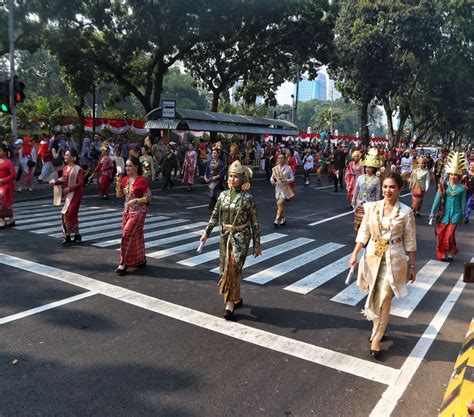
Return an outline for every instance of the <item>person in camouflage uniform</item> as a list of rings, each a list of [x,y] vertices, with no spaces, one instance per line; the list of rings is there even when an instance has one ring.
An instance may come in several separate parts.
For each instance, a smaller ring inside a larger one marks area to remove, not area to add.
[[[200,240],[201,244],[204,244],[215,226],[219,224],[221,228],[220,255],[220,269],[219,292],[224,297],[225,307],[224,317],[227,321],[232,318],[235,307],[240,307],[243,303],[240,293],[240,282],[242,271],[246,258],[251,238],[253,242],[253,253],[255,257],[261,255],[260,240],[260,230],[255,201],[252,195],[248,193],[252,171],[248,168],[241,165],[239,161],[235,161],[230,166],[228,172],[228,182],[229,190],[223,191],[219,196],[208,224]]]

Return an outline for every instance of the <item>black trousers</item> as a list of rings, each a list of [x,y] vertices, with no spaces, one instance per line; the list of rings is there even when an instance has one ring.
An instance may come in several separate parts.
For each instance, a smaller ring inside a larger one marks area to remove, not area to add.
[[[169,186],[171,189],[174,185],[173,181],[171,179],[171,170],[165,170],[167,171],[163,171],[163,179],[164,181],[162,189],[167,189],[169,184]]]

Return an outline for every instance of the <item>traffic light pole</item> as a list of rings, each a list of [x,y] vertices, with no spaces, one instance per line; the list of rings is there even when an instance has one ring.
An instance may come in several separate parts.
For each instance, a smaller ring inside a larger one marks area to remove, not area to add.
[[[9,37],[9,43],[10,65],[10,108],[12,116],[11,123],[13,140],[17,140],[17,122],[16,109],[14,85],[15,67],[14,54],[15,51],[14,46],[14,4],[13,0],[9,0],[8,4],[9,6],[9,25],[8,29]]]

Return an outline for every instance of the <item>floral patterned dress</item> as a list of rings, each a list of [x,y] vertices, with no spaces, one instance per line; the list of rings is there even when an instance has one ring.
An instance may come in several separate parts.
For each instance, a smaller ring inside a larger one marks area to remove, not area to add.
[[[220,257],[220,269],[221,277],[219,283],[220,292],[224,297],[225,302],[230,301],[236,303],[240,302],[240,280],[242,271],[246,258],[251,238],[253,241],[253,249],[260,248],[260,228],[257,215],[257,210],[253,196],[247,192],[242,191],[235,189],[231,189],[222,192],[219,196],[215,207],[205,231],[206,236],[209,237],[214,227],[218,224],[221,226]]]

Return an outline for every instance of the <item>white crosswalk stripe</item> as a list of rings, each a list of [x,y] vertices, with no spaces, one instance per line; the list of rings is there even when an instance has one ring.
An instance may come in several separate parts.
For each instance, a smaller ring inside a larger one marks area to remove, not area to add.
[[[310,243],[314,241],[313,239],[303,238],[298,238],[293,240],[292,240],[265,250],[262,253],[262,255],[256,258],[251,257],[246,259],[244,266],[244,268],[250,267],[282,254],[287,253],[289,250],[297,248]],[[220,273],[219,268],[218,266],[210,271],[217,274]]]
[[[50,199],[37,200],[20,202],[14,204],[14,209],[17,210],[20,208],[26,208],[31,207],[48,205],[52,205],[53,200],[52,196]]]
[[[211,261],[211,260],[219,258],[220,250],[216,249],[217,250],[210,251],[206,253],[189,258],[183,260],[178,262],[180,264],[191,267],[204,263]],[[286,235],[278,233],[272,233],[272,234],[261,236],[261,244],[267,243],[281,238],[286,237]],[[253,242],[251,242],[249,248],[253,246]]]
[[[111,231],[94,234],[83,236],[83,241],[99,240],[100,239],[117,235],[121,235],[122,233],[121,223],[119,223],[119,227]],[[174,219],[163,221],[158,223],[154,223],[151,219],[148,219],[144,226],[144,231],[156,228],[183,223],[186,221],[183,219]]]
[[[147,233],[144,234],[144,238],[147,239],[153,237],[169,234],[181,231],[188,230],[206,225],[208,223],[202,222],[196,223],[170,228],[165,229]],[[119,239],[115,239],[97,243],[93,244],[98,247],[107,247],[116,245],[120,244],[121,240],[119,237]],[[183,219],[177,219],[176,222],[184,223],[190,221]],[[151,243],[146,241],[145,248],[148,248],[147,243]]]
[[[306,252],[262,271],[256,273],[244,279],[246,281],[263,285],[293,270],[301,267],[328,254],[345,246],[346,245],[335,243],[329,243],[322,246]],[[293,245],[291,245],[292,249]]]
[[[248,277],[243,277],[244,282],[263,285],[318,260],[318,267],[311,272],[304,269],[307,275],[296,277],[291,284],[280,287],[284,290],[303,295],[314,292],[316,296],[322,292],[314,291],[337,277],[342,282],[345,276],[340,276],[348,270],[349,253],[343,254],[331,262],[325,261],[325,257],[346,246],[331,242],[315,248],[314,239],[301,237],[289,240],[268,248],[267,243],[287,238],[287,234],[271,233],[261,237],[263,248],[262,256],[255,258],[249,255],[243,269],[256,268]],[[215,229],[207,241],[203,253],[197,255],[195,251],[199,245],[198,239],[207,223],[203,222],[193,223],[188,219],[148,215],[144,228],[145,247],[149,258],[161,259],[187,253],[188,255],[172,261],[189,268],[197,267],[212,262],[215,266],[219,259],[220,248],[216,247],[220,241],[219,228]],[[79,214],[81,232],[84,242],[95,241],[93,245],[100,248],[115,246],[119,250],[121,231],[122,210],[106,209],[100,207],[82,207]],[[38,234],[46,234],[54,238],[61,238],[60,213],[61,207],[53,207],[49,201],[20,205],[16,211],[17,229],[29,231]],[[409,295],[401,300],[394,299],[391,314],[408,319],[450,264],[430,259],[418,272],[416,282],[409,286]],[[363,301],[366,295],[361,293],[355,282],[341,290],[339,284],[333,292],[331,301],[354,307]],[[258,268],[259,264],[274,260],[270,265]],[[219,267],[213,267],[210,272],[219,274]],[[305,248],[295,256],[293,251],[301,247]]]

